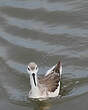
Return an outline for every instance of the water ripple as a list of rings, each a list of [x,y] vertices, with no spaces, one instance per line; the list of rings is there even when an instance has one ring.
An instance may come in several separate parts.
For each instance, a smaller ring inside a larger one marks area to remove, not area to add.
[[[8,20],[8,24],[16,26],[20,28],[24,28],[22,29],[26,28],[31,30],[35,30],[41,32],[47,33],[51,35],[60,34],[69,34],[74,36],[78,36],[87,37],[88,33],[88,30],[87,29],[79,28],[73,28],[67,25],[64,25],[56,26],[44,24],[43,22],[32,20],[23,20],[15,18],[10,17],[6,17],[6,20]]]
[[[58,45],[48,45],[48,43],[43,42],[39,40],[34,41],[34,40],[29,39],[25,39],[17,37],[18,36],[12,37],[13,36],[4,32],[0,32],[0,34],[2,37],[3,38],[9,42],[15,45],[21,46],[22,47],[35,49],[39,51],[42,51],[46,52],[50,54],[52,53],[53,54],[57,52],[55,51],[59,51],[64,48],[66,47],[63,46],[59,46],[58,48]]]
[[[67,3],[63,2],[53,3],[49,3],[45,0],[41,1],[40,0],[34,1],[20,1],[22,2],[18,1],[15,1],[11,2],[11,0],[8,1],[6,2],[7,1],[0,2],[0,6],[4,6],[2,7],[6,6],[10,6],[15,8],[19,8],[32,9],[36,9],[43,8],[48,11],[58,11],[56,10],[61,11],[70,11],[75,8]]]

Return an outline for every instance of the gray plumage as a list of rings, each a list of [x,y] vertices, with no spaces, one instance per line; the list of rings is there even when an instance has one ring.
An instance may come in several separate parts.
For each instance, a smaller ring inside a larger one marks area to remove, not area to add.
[[[60,79],[60,62],[58,62],[58,63],[55,67],[48,75],[44,76],[38,77],[39,84],[41,85],[42,83],[43,87],[46,87],[47,90],[51,92],[53,92],[58,88]]]

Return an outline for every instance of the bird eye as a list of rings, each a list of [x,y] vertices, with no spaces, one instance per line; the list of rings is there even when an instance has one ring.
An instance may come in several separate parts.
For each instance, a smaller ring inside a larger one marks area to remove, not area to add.
[[[36,69],[37,71],[37,66]]]
[[[28,67],[29,72],[30,70],[30,68]]]

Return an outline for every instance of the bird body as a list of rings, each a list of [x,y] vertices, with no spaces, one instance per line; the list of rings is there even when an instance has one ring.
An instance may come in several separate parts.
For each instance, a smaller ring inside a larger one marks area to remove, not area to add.
[[[60,61],[58,63],[49,70],[47,72],[44,76],[40,76],[37,74],[38,70],[38,69],[37,65],[33,62],[29,63],[27,70],[30,77],[30,81],[31,89],[29,92],[29,98],[44,98],[55,97],[59,95],[60,89],[60,82],[62,71],[62,65]]]

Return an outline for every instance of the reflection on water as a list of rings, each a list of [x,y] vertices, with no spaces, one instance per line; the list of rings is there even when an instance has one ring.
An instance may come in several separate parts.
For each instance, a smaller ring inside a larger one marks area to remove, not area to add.
[[[61,110],[67,110],[71,108],[73,110],[74,107],[78,110],[83,110],[82,107],[87,107],[88,100],[86,100],[84,104],[83,100],[81,103],[82,98],[87,97],[88,87],[88,59],[87,61],[88,55],[88,8],[87,10],[88,5],[88,1],[84,0],[42,0],[1,0],[0,3],[0,98],[1,96],[0,103],[0,109],[5,109],[24,110],[50,110],[48,109],[56,110],[60,109]],[[61,60],[63,65],[63,76],[62,74],[60,97],[55,98],[42,101],[28,99],[28,93],[30,86],[29,76],[26,71],[27,65],[31,60],[37,63],[39,67],[39,74],[43,75],[48,69],[58,62],[58,60]],[[77,105],[75,101],[80,102],[80,106]],[[72,107],[73,103],[77,106]]]
[[[46,110],[50,109],[52,105],[50,104],[52,103],[46,102],[38,102],[37,101],[36,106],[34,110]]]
[[[30,107],[31,109],[31,107],[35,110],[49,110],[52,106],[52,102],[48,101],[43,101],[35,100],[31,99],[33,100],[29,99],[31,100],[27,99],[29,100],[24,101],[26,100],[21,101],[23,100],[17,101],[16,99],[15,101],[11,100],[11,103],[18,105]]]

